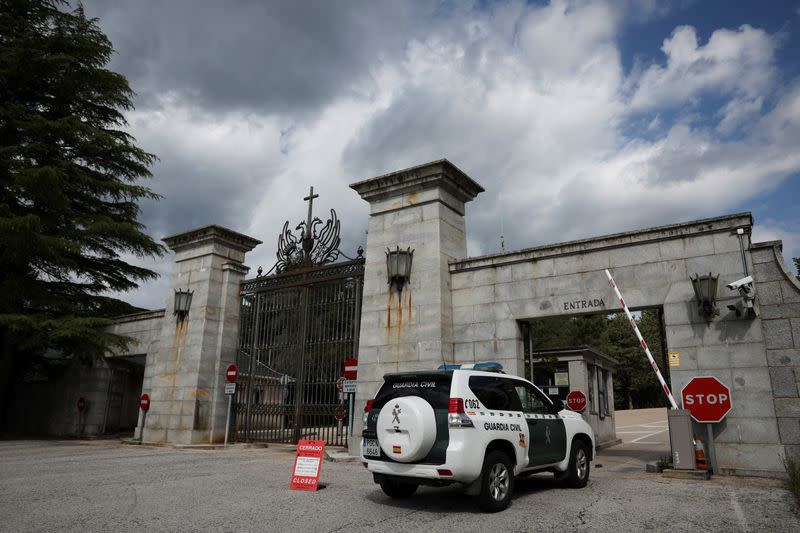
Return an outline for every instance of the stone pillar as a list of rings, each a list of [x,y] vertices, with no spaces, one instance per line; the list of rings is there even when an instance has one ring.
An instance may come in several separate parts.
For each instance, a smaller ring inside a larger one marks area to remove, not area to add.
[[[350,186],[370,205],[359,349],[358,386],[356,396],[356,414],[360,413],[367,399],[373,398],[384,373],[418,369],[434,369],[445,361],[453,362],[453,333],[449,262],[466,258],[465,205],[484,189],[447,160],[441,160],[356,183]],[[400,293],[390,289],[387,281],[386,248],[414,249],[410,281]],[[356,416],[350,452],[357,454],[362,426],[361,416]]]
[[[175,261],[171,275],[159,350],[148,358],[142,390],[151,396],[151,407],[146,419],[143,438],[144,442],[166,442],[182,444],[223,442],[224,437],[227,400],[224,394],[224,371],[227,365],[235,361],[240,307],[239,284],[249,269],[243,265],[245,253],[253,249],[260,241],[219,226],[211,225],[162,239],[175,254]],[[174,292],[178,289],[193,291],[190,310],[183,321],[174,314]]]

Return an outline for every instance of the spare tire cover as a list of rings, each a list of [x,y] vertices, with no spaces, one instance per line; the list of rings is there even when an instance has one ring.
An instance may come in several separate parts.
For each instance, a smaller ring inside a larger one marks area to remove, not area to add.
[[[386,403],[379,413],[377,424],[377,435],[380,447],[388,458],[401,462],[410,462],[417,461],[427,456],[436,438],[436,424],[434,410],[427,401],[417,396],[406,396],[392,399]]]

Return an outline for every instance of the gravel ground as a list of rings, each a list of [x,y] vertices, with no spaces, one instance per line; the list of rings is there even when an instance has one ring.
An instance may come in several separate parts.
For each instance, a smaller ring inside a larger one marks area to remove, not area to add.
[[[589,486],[578,490],[563,489],[549,474],[518,481],[516,495],[511,507],[502,513],[487,515],[477,509],[475,500],[454,489],[422,488],[409,500],[389,500],[359,463],[323,463],[322,480],[328,487],[313,494],[287,490],[294,453],[284,448],[247,448],[236,446],[223,450],[197,450],[155,447],[128,446],[106,441],[4,441],[0,443],[0,530],[5,531],[352,531],[673,531],[800,531],[800,521],[794,501],[779,481],[748,478],[715,477],[712,481],[669,480],[653,474],[612,472],[603,467],[593,470]]]

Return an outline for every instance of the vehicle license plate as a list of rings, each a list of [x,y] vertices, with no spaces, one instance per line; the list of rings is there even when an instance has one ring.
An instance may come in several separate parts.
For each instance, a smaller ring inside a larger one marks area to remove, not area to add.
[[[362,448],[364,456],[380,457],[380,452],[379,445],[377,439],[363,439]]]

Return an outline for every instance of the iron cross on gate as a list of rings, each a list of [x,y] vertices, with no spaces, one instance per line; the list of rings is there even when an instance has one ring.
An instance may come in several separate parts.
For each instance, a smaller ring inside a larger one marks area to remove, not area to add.
[[[305,232],[306,232],[305,238],[307,239],[312,237],[311,231],[312,221],[312,215],[313,199],[320,197],[318,194],[314,194],[313,186],[311,186],[309,196],[304,197],[304,201],[308,201],[309,202],[307,219],[306,224]]]

